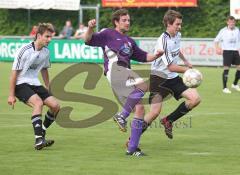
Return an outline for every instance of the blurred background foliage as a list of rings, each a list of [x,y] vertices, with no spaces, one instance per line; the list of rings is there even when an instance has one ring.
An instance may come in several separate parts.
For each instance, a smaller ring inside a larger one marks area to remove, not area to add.
[[[202,38],[211,38],[215,37],[220,28],[224,27],[226,24],[226,18],[230,13],[230,5],[229,1],[223,0],[198,0],[198,7],[194,8],[170,8],[179,11],[183,14],[182,36],[185,38],[189,37]],[[162,23],[162,18],[164,14],[169,8],[128,8],[131,16],[131,29],[129,33],[130,36],[139,37],[157,37],[164,31],[164,27]],[[0,9],[0,35],[28,35],[31,29],[28,26],[28,11],[25,9]],[[40,22],[49,22],[53,23],[58,33],[64,25],[67,19],[71,20],[74,28],[77,29],[79,12],[77,11],[46,10],[31,10],[31,25],[36,25]],[[100,28],[112,27],[110,17],[111,19],[111,13],[116,9],[108,8],[100,8]],[[83,20],[86,25],[88,20],[95,17],[95,10],[84,10]],[[101,0],[81,0],[81,4],[86,5],[92,5],[101,4]]]

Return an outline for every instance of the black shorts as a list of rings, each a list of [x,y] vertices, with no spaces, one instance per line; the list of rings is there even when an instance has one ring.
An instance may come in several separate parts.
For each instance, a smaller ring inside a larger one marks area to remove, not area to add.
[[[45,87],[41,86],[37,86],[26,84],[28,83],[22,83],[24,84],[16,85],[15,92],[15,96],[21,101],[25,103],[27,102],[32,95],[37,94],[43,101],[49,97],[52,96]]]
[[[170,95],[173,95],[176,100],[179,100],[181,97],[182,92],[183,92],[189,88],[183,83],[183,82],[181,77],[177,76],[176,78],[170,79],[165,79],[155,75],[150,75],[150,93],[149,102],[151,103],[153,97],[157,94],[161,95],[163,99]]]
[[[226,66],[230,67],[232,65],[240,65],[240,56],[238,51],[224,50],[223,53],[223,65]]]

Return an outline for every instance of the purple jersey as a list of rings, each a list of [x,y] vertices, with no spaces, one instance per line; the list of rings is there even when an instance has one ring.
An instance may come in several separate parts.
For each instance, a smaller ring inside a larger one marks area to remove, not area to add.
[[[87,44],[87,45],[100,47],[103,49],[104,57],[104,61],[105,75],[108,70],[108,65],[110,57],[116,57],[117,59],[117,63],[125,67],[130,68],[130,59],[135,60],[141,62],[146,62],[147,54],[147,53],[139,48],[136,44],[134,40],[126,35],[124,35],[113,29],[105,29],[100,32],[96,33],[93,34],[91,40],[85,44]]]

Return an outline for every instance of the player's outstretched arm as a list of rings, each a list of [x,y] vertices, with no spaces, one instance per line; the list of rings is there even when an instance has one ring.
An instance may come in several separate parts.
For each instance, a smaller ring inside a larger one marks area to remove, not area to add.
[[[223,53],[222,49],[219,42],[215,42],[214,44],[216,51],[216,52],[218,55],[222,55]]]
[[[17,70],[13,70],[11,73],[10,78],[10,84],[9,91],[8,104],[12,106],[13,109],[14,107],[15,102],[16,104],[15,89],[17,77],[19,73]]]
[[[164,54],[164,51],[162,50],[157,50],[155,54],[149,54],[148,52],[147,57],[147,62],[150,62],[160,57]]]
[[[89,42],[91,39],[94,32],[94,29],[96,25],[96,20],[94,19],[90,20],[88,23],[88,27],[86,32],[82,34],[80,38],[82,38],[85,42]]]
[[[192,68],[193,67],[191,63],[186,59],[182,53],[181,51],[179,54],[179,56],[187,67]]]
[[[175,64],[170,63],[172,64],[168,65],[168,70],[172,72],[183,73],[190,68],[183,66],[182,66]]]

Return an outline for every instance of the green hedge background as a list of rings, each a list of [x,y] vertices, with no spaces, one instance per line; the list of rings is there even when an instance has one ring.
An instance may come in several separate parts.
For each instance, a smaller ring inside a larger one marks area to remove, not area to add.
[[[180,11],[184,16],[183,20],[182,33],[183,37],[198,37],[211,38],[215,37],[220,28],[224,27],[226,24],[226,18],[230,13],[230,2],[227,0],[198,0],[198,7],[194,8],[172,8]],[[132,23],[131,30],[129,33],[130,36],[139,37],[158,37],[160,33],[164,31],[164,27],[162,23],[162,18],[164,14],[168,8],[128,8],[131,15]],[[25,9],[0,9],[0,35],[28,35],[31,29],[28,28],[28,21],[27,23],[28,11]],[[54,24],[58,33],[62,29],[67,19],[71,19],[74,28],[76,29],[78,25],[78,19],[79,11],[44,10],[31,10],[31,25],[35,25],[39,22],[50,22]],[[114,9],[110,8],[100,8],[100,28],[112,27],[110,18],[111,14]],[[85,24],[87,24],[87,21],[92,18],[95,18],[95,10],[84,10],[84,14],[83,19]],[[81,0],[81,4],[85,5],[88,4],[101,4],[101,0]]]

